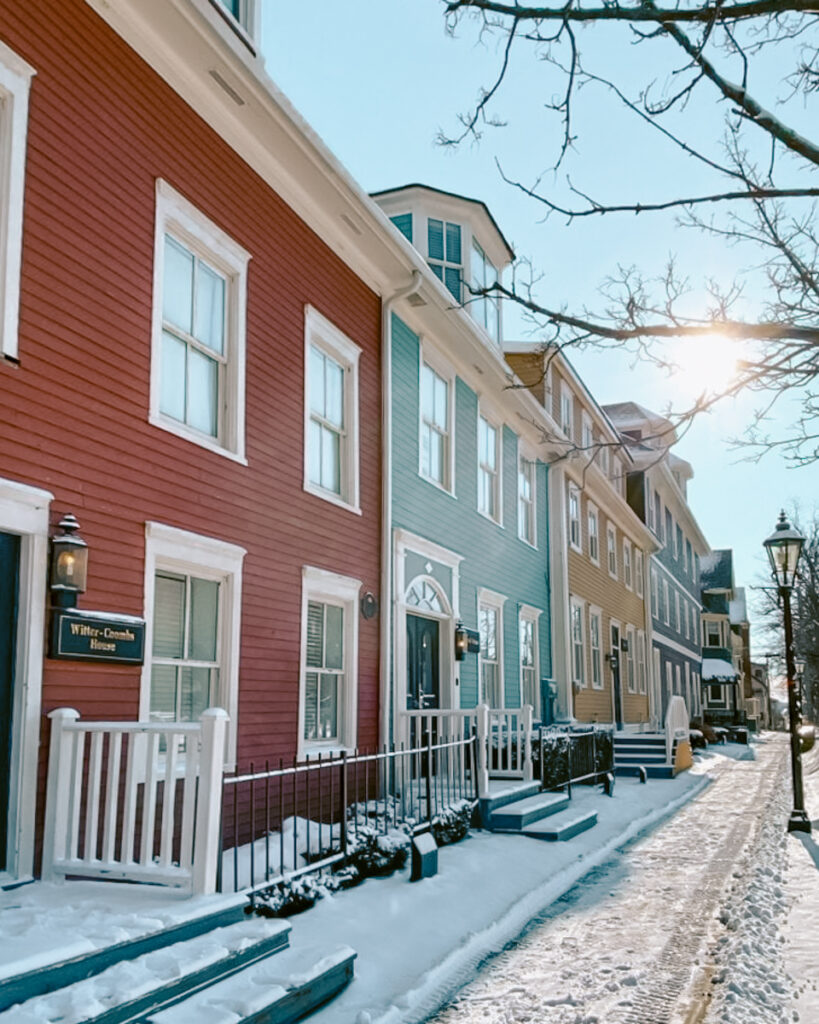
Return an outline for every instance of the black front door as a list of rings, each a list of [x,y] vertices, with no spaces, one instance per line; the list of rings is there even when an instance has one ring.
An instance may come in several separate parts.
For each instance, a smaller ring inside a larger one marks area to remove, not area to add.
[[[620,647],[620,627],[611,623],[611,660],[610,660],[614,701],[614,710],[616,726],[620,730],[623,725],[620,660],[621,656]]]
[[[407,710],[428,710],[440,707],[440,681],[439,638],[440,626],[439,621],[408,613],[407,618]]]
[[[20,540],[17,536],[0,533],[0,870],[6,870],[12,730],[14,673],[15,661],[15,646],[17,615]]]

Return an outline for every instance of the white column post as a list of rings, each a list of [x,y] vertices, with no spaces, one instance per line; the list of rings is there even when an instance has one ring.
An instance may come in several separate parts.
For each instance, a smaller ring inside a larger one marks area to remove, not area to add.
[[[54,861],[61,859],[65,852],[68,818],[72,800],[71,783],[74,776],[71,763],[74,738],[70,726],[80,718],[79,712],[72,708],[58,708],[49,713],[48,717],[51,721],[51,732],[48,764],[42,866],[42,879],[48,881],[54,880]],[[74,794],[74,799],[78,798],[79,794]]]
[[[192,893],[197,894],[210,894],[215,892],[220,841],[222,793],[222,775],[225,756],[225,742],[228,717],[226,711],[220,708],[209,708],[201,715],[201,744],[200,765],[192,872]]]
[[[532,781],[533,776],[532,753],[533,706],[528,704],[523,707],[523,730],[524,734],[523,743],[523,777],[524,781],[528,782]]]
[[[488,797],[489,792],[488,746],[489,742],[489,706],[481,703],[477,708],[476,722],[477,730],[478,792],[480,798]]]

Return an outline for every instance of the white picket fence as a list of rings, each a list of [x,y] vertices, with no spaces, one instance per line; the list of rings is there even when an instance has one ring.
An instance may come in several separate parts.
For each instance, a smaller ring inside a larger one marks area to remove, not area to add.
[[[50,713],[51,735],[47,786],[42,875],[45,880],[68,876],[142,881],[188,888],[193,893],[215,892],[220,833],[221,790],[227,716],[221,708],[207,709],[198,723],[84,722],[73,708],[60,708]]]
[[[533,776],[532,751],[533,708],[530,704],[515,708],[490,708],[486,703],[470,709],[436,709],[412,710],[402,713],[403,732],[402,739],[408,746],[431,734],[439,740],[456,740],[477,736],[477,787],[480,798],[489,795],[489,778],[505,778],[531,781]]]

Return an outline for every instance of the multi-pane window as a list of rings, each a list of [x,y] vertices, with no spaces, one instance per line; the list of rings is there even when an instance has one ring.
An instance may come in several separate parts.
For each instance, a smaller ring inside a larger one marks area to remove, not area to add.
[[[251,38],[254,34],[254,22],[255,6],[258,0],[217,0],[217,3],[226,10],[245,31]]]
[[[428,218],[428,261],[432,270],[445,285],[458,302],[462,302],[462,250],[460,225],[433,218]]]
[[[587,413],[583,412],[581,418],[581,443],[582,447],[585,451],[590,452],[593,446],[593,438],[592,423],[590,418]]]
[[[654,506],[655,533],[660,541],[664,541],[663,532],[662,507],[661,498],[659,492],[655,491],[653,496]]]
[[[530,704],[533,708],[537,719],[540,715],[540,697],[538,673],[538,649],[537,622],[535,618],[528,615],[521,614],[519,644],[521,680],[521,696],[523,705]]]
[[[518,472],[518,537],[530,544],[535,545],[535,463],[520,456]]]
[[[503,706],[501,661],[500,656],[500,608],[488,605],[479,605],[480,663],[481,700],[491,707],[499,708]]]
[[[602,623],[601,611],[596,610],[590,610],[589,620],[590,636],[591,682],[594,688],[600,689],[603,685],[601,647]]]
[[[358,420],[358,395],[357,378],[360,349],[328,320],[309,306],[306,312],[305,353],[306,366],[305,425],[305,489],[327,500],[357,509],[359,497]]]
[[[692,606],[691,611],[692,622],[691,631],[691,638],[696,639],[699,635],[697,626],[698,624],[698,611],[696,606]]]
[[[678,560],[684,550],[682,531],[680,526],[676,524],[674,532],[674,558]]]
[[[666,545],[673,545],[674,541],[673,518],[669,509],[665,507],[664,528],[664,535],[663,540]]]
[[[607,525],[607,558],[608,570],[611,576],[617,579],[618,573],[616,539],[616,535],[615,528],[611,525]]]
[[[651,584],[651,608],[653,617],[659,618],[659,605],[658,582],[658,577],[655,569],[652,565],[650,572]]]
[[[196,721],[207,708],[215,704],[219,690],[219,624],[220,582],[178,573],[158,571],[154,580],[154,612],[150,694],[150,718],[163,722]]]
[[[666,625],[670,625],[671,618],[670,603],[670,595],[668,582],[664,578],[663,583],[663,620]]]
[[[475,320],[484,327],[493,341],[500,342],[500,298],[496,291],[470,298],[469,307]],[[480,292],[491,288],[498,280],[497,270],[487,257],[481,246],[473,238],[471,260],[471,287],[474,292]]]
[[[711,621],[705,621],[705,627],[706,647],[722,647],[722,642],[721,627],[719,622]]]
[[[607,477],[608,477],[610,470],[610,449],[604,444],[602,444],[599,450],[599,465],[602,473]]]
[[[308,447],[309,481],[322,489],[341,495],[343,470],[342,463],[345,447],[344,368],[328,354],[312,344],[309,351],[309,424]]]
[[[613,456],[612,461],[611,480],[614,487],[618,493],[622,493],[623,487],[623,476],[622,463],[619,457]]]
[[[690,541],[686,540],[685,544],[686,556],[686,573],[689,573],[689,568],[693,576],[694,565],[692,549]]]
[[[429,365],[423,364],[421,372],[421,471],[423,475],[444,487],[449,487],[449,382],[440,376]]]
[[[599,519],[598,510],[589,503],[587,511],[588,517],[588,538],[589,556],[593,562],[599,564]]]
[[[636,548],[635,553],[635,567],[634,571],[635,581],[635,589],[638,597],[642,598],[644,593],[644,558],[642,550]]]
[[[627,644],[628,648],[626,653],[627,681],[627,685],[628,691],[632,693],[636,692],[636,682],[635,659],[636,648],[635,631],[634,627],[629,625],[626,629]]]
[[[682,612],[684,632],[686,639],[690,639],[690,625],[689,608],[687,600],[683,598],[682,601]]]
[[[344,607],[316,601],[309,601],[307,608],[303,739],[308,742],[338,741],[340,737],[340,711],[345,680],[344,665]]]
[[[687,540],[683,539],[680,542],[680,550],[683,560],[683,571],[686,576],[688,575],[688,571],[690,551],[690,544]]]
[[[624,583],[627,588],[631,589],[633,585],[632,570],[632,561],[631,559],[632,551],[630,542],[624,539],[623,544],[623,565]]]
[[[575,487],[570,484],[568,492],[569,541],[571,546],[577,550],[581,550],[580,509],[580,491]]]
[[[639,693],[644,695],[647,691],[647,671],[646,648],[646,639],[644,631],[640,630],[637,634],[637,680]]]
[[[478,443],[478,508],[481,513],[498,522],[500,520],[499,438],[499,430],[481,416],[479,420]]]
[[[675,628],[679,633],[681,629],[681,620],[680,597],[679,591],[675,591]]]
[[[580,686],[585,686],[585,648],[583,614],[583,603],[572,599],[571,608],[572,671],[573,682]]]
[[[214,439],[220,436],[220,415],[227,361],[226,330],[227,282],[225,276],[198,254],[171,235],[165,233],[162,293],[162,338],[160,412]]]
[[[568,387],[564,384],[561,388],[560,403],[560,422],[561,428],[566,436],[572,441],[574,437],[574,399],[572,393]]]

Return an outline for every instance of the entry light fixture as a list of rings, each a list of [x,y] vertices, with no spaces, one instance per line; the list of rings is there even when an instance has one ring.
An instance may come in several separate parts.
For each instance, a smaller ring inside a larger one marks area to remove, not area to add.
[[[456,626],[454,635],[455,645],[455,660],[460,661],[464,660],[467,653],[478,653],[480,649],[480,637],[478,631],[466,628],[460,619]]]
[[[54,603],[62,607],[73,607],[76,603],[77,594],[85,592],[87,579],[88,548],[86,542],[79,535],[80,524],[72,513],[66,513],[58,525],[63,532],[52,539],[50,587]]]

